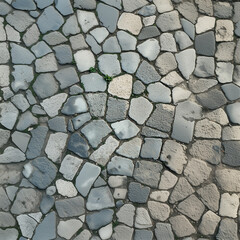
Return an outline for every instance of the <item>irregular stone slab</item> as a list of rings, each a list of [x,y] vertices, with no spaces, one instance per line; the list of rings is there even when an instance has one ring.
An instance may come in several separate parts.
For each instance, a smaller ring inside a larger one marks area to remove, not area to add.
[[[152,38],[153,39],[149,39],[142,43],[138,45],[137,49],[139,53],[149,60],[150,61],[152,61],[156,59],[160,51],[160,47],[158,42],[157,40]]]
[[[85,11],[81,10],[77,10],[77,17],[82,30],[84,33],[88,32],[92,27],[93,29],[93,27],[98,25],[98,22],[96,17],[94,13],[92,12]]]
[[[157,240],[161,240],[161,238],[170,240],[174,240],[174,236],[172,230],[171,224],[167,223],[158,223],[156,224],[155,233]]]
[[[96,28],[90,31],[90,33],[96,40],[99,44],[102,43],[109,34],[108,30],[104,27],[100,27]]]
[[[43,72],[48,72],[57,71],[58,69],[58,68],[55,56],[53,53],[51,53],[47,55],[42,57],[43,58],[40,58],[35,61],[35,64],[36,72],[40,73]]]
[[[192,220],[197,221],[201,218],[202,215],[205,210],[205,208],[203,204],[195,195],[192,195],[190,196],[180,203],[179,203],[177,207],[178,211],[192,219]]]
[[[59,64],[63,64],[72,63],[72,51],[70,47],[71,46],[65,45],[67,44],[64,44],[60,45],[53,47],[53,49],[55,53],[56,58]]]
[[[86,215],[86,222],[88,226],[91,230],[96,230],[108,224],[112,221],[114,212],[112,209],[105,209],[98,212],[90,213]]]
[[[45,157],[39,157],[24,165],[23,175],[34,185],[40,189],[46,189],[52,182],[56,176],[57,172],[57,169],[55,165]]]
[[[160,221],[166,221],[168,218],[170,214],[170,208],[167,204],[163,203],[161,203],[153,201],[148,201],[148,208],[150,212],[151,217],[155,220]]]
[[[95,66],[95,60],[94,56],[91,51],[87,50],[80,50],[74,54],[74,58],[77,64],[78,70],[81,72],[88,71],[90,68]],[[82,60],[85,59],[84,61]]]
[[[233,32],[234,28],[233,23],[231,20],[217,20],[216,23],[216,40],[217,42],[228,41],[232,41],[233,39]]]
[[[178,216],[171,217],[169,220],[172,226],[174,232],[177,236],[178,237],[184,237],[189,236],[195,233],[196,233],[196,231],[195,229],[186,217],[182,215],[176,215]]]
[[[0,143],[0,148],[2,148],[8,141],[10,137],[10,131],[2,129],[0,129],[0,136],[1,134]]]
[[[175,10],[173,11],[161,14],[158,18],[156,22],[157,25],[163,33],[164,32],[180,29],[181,28],[181,24],[179,19],[179,15],[177,11]]]
[[[216,236],[219,240],[229,239],[236,240],[238,239],[238,230],[237,223],[232,219],[226,218],[221,220],[218,232]]]
[[[116,75],[120,74],[121,70],[119,61],[118,60],[117,55],[113,54],[104,54],[99,57],[98,58],[98,62],[99,68],[102,73],[106,75],[112,76],[116,76]]]
[[[178,202],[178,201],[182,200],[187,197],[193,193],[194,193],[194,190],[189,183],[184,177],[180,177],[172,192],[170,196],[169,202],[172,203]]]
[[[187,162],[187,159],[185,151],[186,150],[185,146],[180,144],[175,141],[171,140],[168,140],[164,143],[162,152],[160,158],[169,168],[178,174],[181,174],[183,170],[184,164],[188,163]]]
[[[166,75],[168,73],[173,70],[177,68],[177,63],[173,54],[169,52],[168,52],[161,54],[156,60],[156,65],[159,69],[160,74]]]
[[[137,39],[135,37],[128,33],[124,31],[118,31],[117,33],[117,37],[122,50],[125,51],[134,50],[136,49]]]
[[[117,22],[119,15],[119,11],[116,9],[107,5],[101,3],[97,5],[97,9],[98,17],[103,26],[107,28],[110,33],[112,33],[116,30]],[[106,14],[107,13],[109,14]]]
[[[221,198],[219,211],[219,215],[222,216],[234,218],[238,217],[237,216],[237,215],[239,204],[239,197],[235,194],[230,195],[229,193],[225,193],[221,195]]]
[[[59,12],[52,6],[48,6],[50,7],[45,8],[43,12],[40,16],[37,21],[37,24],[41,32],[42,33],[44,34],[49,31],[53,31],[57,30],[62,26],[64,22],[63,18]]]
[[[232,101],[236,100],[240,98],[240,87],[235,85],[236,84],[230,83],[229,84],[225,84],[221,86],[222,89],[228,100]]]
[[[195,130],[195,134],[194,132],[195,137],[210,138],[220,139],[221,138],[221,134],[222,130],[220,125],[211,121],[210,121],[206,119],[199,121],[196,123]]]
[[[152,227],[152,222],[148,212],[145,208],[140,207],[136,209],[136,210],[135,227],[141,229]]]
[[[65,24],[64,24],[62,29],[65,36],[74,35],[80,32],[80,29],[78,25],[77,17],[74,15],[71,16],[67,19]]]
[[[118,219],[118,223],[119,222],[123,223],[131,227],[133,226],[135,211],[135,207],[131,204],[124,204],[117,213],[116,215]]]
[[[135,71],[136,71],[139,64],[140,60],[139,54],[134,52],[127,52],[125,53],[121,53],[121,66],[124,71],[131,74],[131,73],[135,73]]]
[[[8,23],[18,31],[20,32],[24,32],[29,26],[33,24],[35,20],[31,17],[30,18],[29,14],[23,11],[16,10],[7,15],[6,20]]]
[[[95,151],[90,155],[90,159],[103,166],[105,166],[109,160],[110,158],[110,157],[119,145],[119,141],[114,138],[111,136],[109,136],[104,144],[102,145]]]
[[[197,58],[197,62],[196,67],[194,73],[196,76],[201,77],[209,77],[214,76],[214,72],[215,68],[214,58],[213,57],[209,57],[199,56]]]
[[[10,102],[2,102],[4,103],[0,103],[0,124],[10,130],[13,129],[14,125],[15,125],[19,112],[17,108]]]
[[[18,45],[19,44],[12,43],[10,44],[11,48],[11,52],[12,62],[15,64],[31,64],[35,58],[35,57],[28,49]]]
[[[218,190],[218,189],[215,184],[211,183],[199,189],[197,192],[200,197],[200,198],[205,205],[211,210],[215,212],[216,211],[218,211],[219,207],[220,194]]]
[[[75,185],[77,189],[82,196],[86,197],[92,186],[95,181],[99,175],[101,171],[101,168],[97,166],[87,162],[83,167],[80,172],[76,179],[76,181]]]
[[[81,114],[74,118],[72,120],[73,125],[75,130],[79,129],[82,125],[90,120],[91,120],[91,115],[88,113],[83,113],[85,114]]]
[[[229,63],[222,62],[218,62],[217,65],[216,70],[217,78],[220,83],[223,83],[232,82],[233,71],[234,67],[233,64]]]
[[[47,239],[56,238],[56,213],[54,212],[52,212],[45,216],[45,217],[41,223],[38,226],[35,231],[35,233],[33,237],[33,240],[39,240],[43,237]]]
[[[161,83],[160,82],[156,82],[158,83],[149,84],[147,88],[148,94],[149,92],[148,97],[151,101],[155,102],[170,103],[171,101],[171,90],[167,87]]]
[[[81,129],[81,131],[85,136],[88,140],[92,147],[95,148],[101,143],[102,139],[108,135],[112,130],[111,129],[104,120],[94,120],[92,121]]]
[[[223,128],[222,135],[222,139],[225,140],[240,140],[240,126],[233,126],[229,127],[227,126]]]
[[[4,230],[2,229],[0,229],[0,234],[2,238],[6,239],[17,240],[19,233],[16,229],[12,228],[8,228]]]
[[[114,156],[108,164],[107,166],[107,170],[109,174],[118,175],[128,176],[132,176],[133,174],[134,165],[132,161],[132,160],[122,157]]]
[[[31,238],[33,235],[33,233],[37,225],[37,221],[35,220],[31,217],[25,214],[20,214],[22,215],[17,216],[17,220],[21,230],[22,235],[28,238]]]
[[[208,91],[204,93],[202,93],[197,95],[197,99],[203,107],[205,107],[212,110],[216,109],[227,103],[227,99],[226,98],[222,92],[216,89],[213,89]],[[226,109],[228,109],[227,107]]]
[[[117,39],[117,37],[113,36],[114,37],[110,37],[104,42],[103,47],[103,51],[106,53],[120,53],[121,51],[121,49]]]
[[[26,10],[35,10],[36,8],[36,7],[35,3],[31,0],[25,0],[21,1],[17,0],[16,1],[12,3],[12,5],[15,9]]]
[[[146,203],[150,192],[150,188],[144,186],[139,183],[135,182],[131,182],[129,185],[128,194],[128,199],[129,197],[130,201],[140,203]]]
[[[195,46],[197,54],[207,56],[214,56],[215,54],[216,47],[215,40],[215,36],[213,31],[211,31],[209,32],[197,35],[195,39]]]
[[[38,211],[41,197],[41,193],[40,192],[30,188],[22,188],[17,194],[17,195],[11,208],[11,213],[19,215],[20,214],[24,213],[28,213],[36,211]]]
[[[81,78],[81,82],[82,82],[84,86],[85,92],[101,92],[105,91],[107,87],[107,83],[106,82],[103,78],[102,76],[97,73],[89,73],[91,74],[83,75]]]
[[[69,219],[71,220],[64,221],[60,221],[57,227],[57,229],[58,235],[67,239],[71,239],[72,236],[81,228],[83,224],[80,220],[74,219]]]
[[[226,111],[229,118],[232,123],[240,124],[240,113],[239,111],[240,103],[236,102],[237,103],[230,104],[226,106]]]
[[[143,6],[147,4],[147,1],[145,0],[137,0],[134,2],[130,2],[126,0],[123,0],[123,4],[124,10],[128,12],[132,12]]]
[[[26,111],[30,106],[29,102],[27,100],[24,96],[23,94],[17,94],[11,98],[12,103],[22,112]]]
[[[59,172],[63,174],[64,178],[68,180],[72,180],[77,172],[83,161],[82,159],[75,157],[71,155],[66,155],[63,160],[60,167]]]
[[[61,33],[57,31],[55,31],[44,35],[43,40],[48,44],[52,46],[57,45],[62,43],[67,42],[67,38]]]
[[[191,23],[195,24],[198,17],[198,12],[196,7],[193,2],[182,2],[178,5],[177,9],[180,13],[181,15],[182,13],[183,17],[190,21]]]
[[[0,201],[1,199],[0,206],[0,210],[2,210],[6,212],[6,211],[10,211],[9,210],[11,203],[3,187],[0,187]]]
[[[7,87],[9,85],[10,81],[9,74],[10,76],[10,70],[9,66],[5,65],[1,65],[0,68],[0,86],[3,87]]]
[[[61,14],[65,16],[73,13],[73,9],[70,1],[68,0],[67,1],[61,0],[57,0],[55,4],[56,8]]]
[[[53,0],[35,0],[35,1],[37,4],[38,8],[42,9],[52,4],[53,2]]]
[[[178,178],[173,174],[169,171],[165,170],[162,175],[161,178],[159,185],[159,189],[163,189],[165,190],[170,189],[175,186],[175,185],[177,182]]]
[[[69,115],[73,115],[77,113],[82,113],[87,111],[88,109],[86,101],[82,95],[77,95],[79,96],[73,96],[68,98],[68,99],[64,105],[61,111],[64,114]]]
[[[81,0],[74,0],[74,7],[78,8],[83,9],[91,10],[96,9],[96,1],[94,0],[90,0],[86,2],[87,1]]]
[[[229,61],[233,60],[234,54],[234,50],[236,46],[237,45],[233,42],[223,42],[218,44],[217,49],[215,56],[218,61]]]
[[[77,195],[77,191],[75,187],[72,182],[63,180],[62,179],[58,179],[56,182],[56,187],[59,194],[66,197],[75,197]]]
[[[221,218],[217,215],[211,211],[210,210],[204,214],[202,218],[202,220],[200,224],[198,229],[200,233],[202,233],[204,235],[212,235],[214,234],[219,222],[220,222]]]
[[[128,74],[125,74],[113,79],[109,84],[108,89],[108,93],[109,93],[120,98],[129,99],[132,93],[132,76]]]
[[[0,163],[12,163],[21,162],[26,160],[26,157],[24,153],[18,149],[10,146],[11,147],[7,147],[4,151],[3,154],[0,155]]]
[[[19,120],[16,128],[21,131],[25,130],[31,126],[38,124],[38,119],[35,117],[33,115],[30,111],[27,111],[23,113],[19,118]],[[33,111],[34,113],[34,110]]]
[[[4,212],[0,212],[0,227],[6,228],[7,227],[11,227],[15,226],[16,222],[14,218],[10,213]]]
[[[182,50],[188,48],[188,47],[193,45],[193,43],[189,37],[185,32],[179,30],[177,31],[176,31],[174,36],[176,41],[178,44],[180,49]]]
[[[67,131],[66,126],[67,128],[66,124],[66,120],[65,117],[59,116],[56,117],[51,119],[48,122],[49,129],[50,129],[57,132],[64,132],[66,133]]]
[[[32,138],[31,139],[28,146],[28,151],[27,149],[26,155],[28,159],[32,159],[39,156],[41,152],[48,130],[48,128],[44,126],[38,126],[37,128],[31,131]]]
[[[136,137],[129,141],[125,142],[118,148],[116,152],[121,155],[125,157],[134,158],[138,158],[139,156],[140,151],[142,143],[142,140],[140,138]]]
[[[134,14],[125,12],[124,13],[123,12],[118,20],[118,25],[117,25],[119,29],[126,30],[133,34],[134,35],[138,35],[140,32],[142,28],[141,18],[138,16]]]
[[[90,109],[90,113],[92,117],[103,117],[105,115],[105,111],[107,98],[107,94],[103,93],[93,93],[95,94],[90,93],[86,95],[87,102]]]
[[[127,119],[125,120],[124,120],[111,124],[111,126],[113,129],[115,133],[119,139],[128,139],[133,137],[136,136],[139,131],[139,129],[134,123]]]
[[[224,141],[223,143],[224,149],[224,153],[225,153],[223,158],[222,161],[224,164],[235,167],[239,166],[240,164],[238,157],[240,153],[239,151],[240,141]]]
[[[162,170],[162,165],[158,163],[155,163],[147,161],[141,160],[142,161],[137,161],[136,164],[134,171],[133,177],[139,182],[149,186],[153,188],[157,188],[158,187],[158,183],[160,179],[160,174]]]
[[[159,157],[162,145],[162,139],[149,138],[145,138],[144,140],[144,144],[142,145],[141,154],[140,154],[142,158],[149,158],[158,159]]]
[[[91,211],[96,210],[100,210],[105,208],[114,207],[115,205],[114,200],[112,196],[112,194],[109,188],[110,187],[101,187],[99,188],[93,188],[90,192],[87,200],[86,207],[87,209]]]
[[[160,76],[157,72],[154,67],[147,62],[145,61],[143,61],[139,67],[136,74],[136,77],[140,79],[143,83],[148,84],[150,83],[159,81],[161,77]]]
[[[37,42],[39,39],[40,33],[36,24],[33,24],[26,32],[23,36],[23,40],[25,44],[25,45],[29,47],[30,46]]]
[[[89,151],[88,153],[89,147],[87,141],[78,133],[73,133],[68,141],[68,150],[72,151],[73,152],[77,155],[83,158],[87,158],[89,155]]]
[[[50,97],[53,95],[57,93],[58,89],[58,85],[56,81],[53,76],[49,73],[45,74],[40,74],[37,78],[33,85],[33,88],[35,92],[40,99],[44,99],[45,98]],[[46,89],[46,85],[48,86]]]
[[[0,167],[0,180],[1,184],[15,184],[19,182],[21,177],[21,173],[22,167],[14,164],[1,164]]]
[[[55,205],[58,215],[62,218],[72,217],[76,217],[80,216],[85,213],[84,200],[81,196],[76,196],[78,197],[64,199],[56,200]]]
[[[216,85],[217,85],[218,81],[213,79],[209,79],[201,78],[200,79],[192,77],[192,79],[191,77],[188,83],[189,83],[189,89],[194,93],[201,93],[206,91],[212,87]]]
[[[51,134],[48,140],[47,145],[45,149],[45,153],[47,154],[48,158],[52,160],[54,162],[60,162],[61,160],[63,151],[65,148],[68,136],[68,134],[64,133],[54,133],[52,134]]]
[[[173,52],[177,52],[176,43],[174,38],[172,34],[170,33],[162,33],[160,37],[160,42],[161,50],[164,51]]]
[[[178,63],[178,67],[182,74],[186,79],[189,79],[191,74],[192,74],[195,68],[196,54],[195,50],[193,49],[186,49],[188,50],[180,51],[182,52],[176,54],[175,56]]]

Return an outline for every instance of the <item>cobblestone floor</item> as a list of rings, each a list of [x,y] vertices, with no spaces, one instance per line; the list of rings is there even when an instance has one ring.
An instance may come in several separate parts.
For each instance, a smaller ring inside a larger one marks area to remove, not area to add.
[[[240,151],[240,2],[222,2],[207,0],[61,0],[1,0],[0,5],[0,224],[0,240],[48,240],[52,239],[97,240],[172,240],[176,239],[193,240],[235,240],[239,239]]]

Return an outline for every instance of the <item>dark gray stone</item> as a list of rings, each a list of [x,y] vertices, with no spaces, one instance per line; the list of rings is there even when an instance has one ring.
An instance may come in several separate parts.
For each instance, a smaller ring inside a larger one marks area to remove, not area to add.
[[[236,100],[240,98],[240,87],[232,83],[228,83],[230,84],[225,84],[221,86],[222,89],[224,93],[228,99],[228,100],[232,101]]]
[[[157,129],[161,131],[168,132],[170,132],[172,124],[174,117],[174,107],[170,105],[162,104],[158,104],[157,103],[156,108],[150,117],[146,124],[146,125]]]
[[[143,6],[138,12],[138,14],[143,16],[145,17],[154,15],[156,12],[156,6],[154,4],[150,4],[150,5]]]
[[[72,151],[74,153],[79,156],[83,158],[87,158],[89,155],[89,151],[88,153],[89,147],[86,140],[78,133],[73,133],[75,134],[72,134],[68,142],[68,150]]]
[[[25,168],[23,171],[24,176],[28,178],[29,182],[30,182],[38,188],[41,189],[46,189],[52,182],[55,178],[57,173],[57,167],[49,160],[45,157],[39,157],[26,164],[24,167]]]
[[[33,240],[51,239],[55,239],[56,237],[56,213],[54,212],[52,212],[45,216],[45,217],[41,223],[38,226],[35,231],[35,233],[33,237]]]
[[[86,218],[86,222],[88,226],[91,230],[96,230],[112,222],[114,211],[111,209],[105,209],[98,212],[91,213],[87,214]]]
[[[64,21],[63,17],[61,15],[53,6],[50,6],[46,8],[40,16],[37,21],[37,24],[41,32],[42,33],[44,34],[49,31],[53,31],[57,30],[63,25]]]
[[[130,201],[138,203],[146,203],[150,192],[150,188],[144,186],[139,183],[133,182],[132,181],[129,185],[128,193],[128,197]]]
[[[45,139],[47,135],[48,129],[47,127],[43,126],[38,126],[37,128],[32,130],[31,133],[32,137],[29,143],[27,153],[26,151],[26,155],[28,159],[32,159],[37,157],[40,156],[41,152],[42,149],[45,142]]]
[[[196,76],[201,77],[210,77],[215,75],[215,65],[214,58],[212,57],[199,56],[198,58],[197,56],[197,62],[196,67],[194,73]]]
[[[223,163],[230,166],[236,167],[240,166],[240,158],[239,160],[240,152],[240,141],[225,141],[224,143],[223,141],[224,151],[224,156],[222,160]]]
[[[103,45],[103,51],[106,53],[120,53],[121,51],[121,49],[117,39],[115,36],[111,36],[113,37],[109,37],[108,40],[107,38]]]
[[[162,139],[152,138],[145,138],[144,140],[144,144],[142,145],[141,154],[140,154],[142,158],[151,158],[157,160],[159,157],[162,145]]]
[[[197,54],[202,55],[209,56],[213,56],[215,55],[216,45],[215,40],[215,36],[213,31],[212,31],[197,35],[195,39],[195,47]]]
[[[143,83],[148,84],[150,83],[159,81],[161,77],[160,76],[154,67],[147,62],[148,61],[143,61],[139,67],[136,74],[136,77],[142,81]]]
[[[141,160],[136,162],[133,176],[137,181],[144,184],[149,186],[153,188],[157,188],[160,178],[160,174],[163,168],[161,164],[153,162]]]
[[[85,213],[84,200],[81,196],[76,197],[66,199],[62,199],[55,201],[55,206],[58,214],[61,218],[72,217],[76,217],[80,216]]]
[[[214,90],[210,90],[204,93],[202,93],[197,95],[197,99],[201,105],[205,108],[212,109],[210,110],[216,109],[222,106],[227,103],[227,100],[222,92],[216,89],[212,89]]]
[[[49,129],[50,129],[57,132],[67,132],[67,125],[65,117],[61,116],[56,116],[58,117],[55,117],[49,120],[48,123]]]
[[[227,2],[214,2],[213,8],[214,10],[214,16],[222,19],[225,18],[223,19],[230,18],[232,16],[233,12],[233,8],[231,4]]]
[[[73,58],[72,55],[72,51],[70,47],[71,46],[65,45],[57,45],[59,46],[53,47],[54,52],[55,50],[55,55],[59,64],[63,64],[72,63]]]
[[[159,36],[160,34],[160,33],[159,29],[155,26],[148,26],[143,28],[138,36],[139,41],[140,40],[144,40],[149,38],[153,38]]]
[[[17,9],[24,10],[34,10],[36,9],[36,5],[33,0],[16,0],[12,2],[12,6]]]
[[[46,195],[44,195],[40,204],[40,209],[43,214],[45,214],[49,212],[53,206],[55,201],[54,197]]]
[[[112,33],[116,30],[117,21],[119,16],[119,11],[116,9],[112,7],[102,3],[99,3],[97,6],[97,11],[98,17],[103,26],[107,28],[111,34]]]
[[[218,232],[216,236],[216,239],[221,240],[238,240],[238,228],[237,223],[233,220],[235,219],[224,218],[226,219],[222,219],[220,223]]]
[[[142,230],[136,229],[135,232],[134,236],[134,240],[151,240],[153,239],[153,235],[152,231],[148,230]]]

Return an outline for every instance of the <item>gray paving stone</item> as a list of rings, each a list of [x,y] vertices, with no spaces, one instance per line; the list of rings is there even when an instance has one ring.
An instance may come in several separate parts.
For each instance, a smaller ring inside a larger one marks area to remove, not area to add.
[[[63,26],[62,31],[63,29],[63,33],[65,36],[74,35],[78,33],[80,33],[80,29],[78,25],[77,17],[74,15],[73,15],[68,18]]]
[[[37,24],[41,32],[42,33],[44,34],[49,31],[53,31],[57,30],[62,26],[64,22],[63,18],[59,12],[52,6],[50,6],[46,8],[40,16],[37,21]]]
[[[86,215],[86,222],[88,226],[91,230],[96,230],[112,222],[114,211],[111,209],[103,209],[103,210],[96,212],[90,213]]]
[[[222,161],[224,164],[235,167],[239,166],[239,164],[238,157],[240,153],[239,152],[239,148],[240,142],[238,141],[224,141],[223,144],[224,149],[224,153],[225,153],[223,158]]]
[[[18,123],[16,127],[16,129],[21,131],[25,130],[31,126],[37,125],[38,123],[38,119],[35,117],[33,115],[30,111],[28,111],[24,112],[24,113],[20,115]]]
[[[38,126],[37,128],[32,130],[31,133],[32,137],[29,143],[28,148],[26,154],[26,155],[28,159],[32,159],[37,157],[40,156],[41,151],[43,147],[48,130],[48,128],[44,126]]]
[[[29,188],[21,188],[17,194],[16,198],[15,199],[11,208],[11,213],[19,215],[19,214],[26,213],[30,213],[36,211],[38,211],[41,198],[41,194],[39,191]]]
[[[64,44],[53,47],[54,52],[55,50],[55,55],[57,60],[59,64],[64,64],[71,63],[73,59],[72,54],[72,52],[70,46],[66,45],[62,45]]]
[[[1,238],[2,237],[5,239],[17,240],[19,234],[17,230],[14,228],[8,228],[4,230],[2,229],[0,229]],[[24,238],[23,240],[25,240]]]
[[[119,210],[116,215],[117,216],[118,222],[126,224],[126,225],[131,227],[133,226],[135,211],[135,207],[131,204],[124,204]]]
[[[0,3],[0,7],[1,11],[0,9],[0,15],[3,16],[8,14],[12,9],[7,3],[3,2]]]
[[[198,10],[202,13],[204,13],[210,16],[214,15],[213,14],[213,4],[211,0],[198,0],[196,1],[198,8]]]
[[[112,33],[116,30],[118,17],[119,17],[119,11],[116,9],[112,7],[102,3],[99,3],[97,6],[97,11],[98,17],[103,26],[107,28],[110,33]]]
[[[145,86],[140,80],[136,80],[135,82],[134,80],[133,87],[133,94],[138,94],[136,95],[142,94],[145,90],[146,87]]]
[[[23,11],[15,10],[13,11],[7,15],[6,20],[8,23],[18,31],[20,32],[24,32],[29,26],[33,24],[35,20],[31,17],[30,17],[28,13],[27,13]]]
[[[23,94],[17,94],[11,98],[11,102],[22,112],[26,111],[30,106],[30,105],[27,100],[24,96]]]
[[[197,95],[197,99],[203,107],[213,110],[218,108],[227,103],[227,99],[226,98],[222,92],[216,89],[213,89],[208,91],[204,93],[202,93]]]
[[[214,76],[214,71],[215,67],[214,58],[210,57],[206,57],[201,56],[197,57],[197,62],[196,67],[194,73],[194,74],[199,77],[209,77]]]
[[[73,13],[73,10],[70,0],[65,1],[63,0],[57,0],[56,2],[55,0],[55,5],[57,10],[64,16],[69,15]]]
[[[108,164],[107,166],[107,170],[109,174],[115,175],[132,176],[133,174],[134,166],[133,161],[127,158],[116,156],[114,156]]]
[[[97,28],[96,28],[90,31],[90,33],[96,40],[100,45],[106,38],[109,34],[108,30],[104,27],[99,27]]]
[[[216,85],[217,85],[218,81],[214,79],[196,78],[192,77],[192,79],[191,77],[188,83],[189,83],[189,89],[194,93],[201,93],[206,91],[212,87]]]
[[[31,137],[28,134],[16,131],[11,135],[11,138],[13,142],[21,151],[25,152],[26,150]],[[4,136],[4,133],[3,134]]]
[[[133,176],[137,181],[153,188],[157,188],[158,187],[158,183],[160,179],[160,174],[162,170],[162,165],[158,163],[141,160],[136,162]]]
[[[14,43],[12,43],[10,44],[11,48],[11,52],[12,62],[15,64],[31,64],[35,58],[33,54],[27,49]]]
[[[101,2],[103,2],[114,7],[115,7],[120,10],[122,9],[121,0],[104,0]]]
[[[111,126],[113,129],[115,133],[119,139],[128,139],[133,137],[137,135],[140,130],[133,122],[127,119],[125,120],[119,121],[111,124]]]
[[[86,95],[87,102],[90,109],[90,112],[93,117],[103,117],[105,113],[106,103],[107,99],[107,95],[104,93],[90,93]]]
[[[80,216],[85,213],[84,200],[81,196],[79,196],[77,197],[64,199],[60,199],[55,201],[55,205],[58,215],[62,218]]]
[[[52,212],[45,216],[45,217],[41,223],[38,226],[35,231],[35,233],[33,237],[34,240],[39,240],[43,237],[47,239],[56,238],[56,213],[54,212]]]
[[[83,83],[85,91],[88,92],[102,92],[106,90],[107,84],[105,80],[104,80],[102,76],[97,73],[92,73],[85,75],[81,76],[81,82]]]
[[[88,113],[84,113],[82,114],[81,114],[73,118],[72,121],[73,125],[75,130],[79,129],[82,125],[91,120],[91,115]]]
[[[106,53],[120,53],[121,51],[121,49],[117,39],[117,37],[113,36],[114,37],[109,37],[108,40],[107,38],[103,44],[103,51]]]
[[[235,223],[233,219],[226,218],[221,220],[218,232],[216,236],[219,240],[223,240],[224,239],[228,240],[232,239],[233,240],[237,240],[238,238],[237,223]]]
[[[51,196],[47,195],[44,195],[40,204],[40,209],[43,214],[47,214],[52,208],[54,204],[55,200],[55,198]]]
[[[74,0],[74,7],[82,9],[85,9],[92,10],[96,8],[96,0],[90,0],[86,2],[87,1],[81,0]]]
[[[183,18],[181,18],[180,20],[181,22],[181,26],[182,24],[183,29],[193,41],[195,38],[195,26],[189,21]]]
[[[141,15],[145,17],[154,15],[156,12],[156,6],[153,4],[149,4],[151,5],[146,5],[141,8],[138,12],[139,15]]]
[[[81,170],[78,176],[77,176],[75,185],[79,192],[82,196],[86,197],[92,186],[95,181],[99,175],[101,171],[101,168],[90,163],[86,163]]]
[[[49,53],[51,54],[46,55],[41,58],[37,59],[35,62],[35,68],[37,73],[46,72],[50,72],[59,70],[58,69],[58,68],[55,56],[53,53]]]
[[[193,45],[193,43],[189,37],[185,32],[179,30],[177,31],[176,31],[174,36],[176,41],[176,44],[177,42],[181,50],[188,48],[188,47]]]
[[[155,233],[157,240],[161,240],[162,238],[165,239],[174,240],[174,236],[173,234],[171,225],[168,223],[158,223],[156,224]]]
[[[14,218],[10,213],[4,212],[0,212],[0,227],[4,228],[9,227],[14,227],[16,223],[15,219]]]
[[[69,93],[71,95],[77,95],[81,93],[83,93],[83,87],[82,89],[79,85],[75,84],[76,85],[72,85],[69,89],[70,90]]]
[[[120,64],[118,58],[116,54],[103,54],[99,57],[98,58],[98,65],[101,72],[106,75],[106,74],[110,76],[115,76],[120,74],[121,70]]]
[[[87,34],[86,39],[85,39],[87,43],[91,48],[91,49],[94,54],[98,54],[102,52],[102,48],[97,42],[91,35]]]
[[[156,22],[157,25],[163,33],[164,32],[180,29],[181,28],[181,24],[179,19],[179,15],[177,11],[175,10],[170,12],[161,14],[158,18]]]
[[[134,240],[152,240],[153,236],[153,233],[149,230],[140,230],[136,229],[134,235]]]
[[[81,28],[84,33],[88,32],[92,27],[93,29],[93,27],[98,25],[98,22],[96,17],[94,13],[92,12],[91,12],[80,10],[77,11],[77,16],[79,24],[80,24]]]
[[[223,83],[232,82],[232,78],[234,66],[232,65],[234,64],[222,62],[218,62],[217,65],[216,70],[217,78],[220,83]]]
[[[240,104],[237,102],[232,104],[227,105],[226,110],[227,114],[229,118],[232,123],[240,124],[239,117],[239,111],[238,111]]]
[[[236,85],[232,83],[228,83],[230,84],[225,84],[221,86],[222,89],[224,93],[228,99],[228,100],[232,101],[236,100],[240,98],[240,87],[239,87]]]
[[[24,153],[22,153],[19,149],[9,146],[9,148],[8,146],[0,156],[0,163],[11,163],[25,161],[26,157]]]
[[[31,47],[31,51],[34,53],[37,58],[41,57],[53,51],[51,49],[44,41],[39,41],[38,43]]]
[[[90,192],[88,196],[86,204],[86,208],[91,211],[96,210],[100,210],[106,208],[110,208],[115,206],[114,200],[111,192],[108,186],[105,187],[93,188]]]
[[[135,73],[140,62],[140,58],[138,53],[132,52],[128,52],[124,53],[121,53],[121,65],[122,69],[128,73]]]
[[[42,9],[52,4],[54,0],[35,0],[35,1],[37,4],[38,8]]]
[[[0,187],[0,201],[1,199],[0,206],[0,210],[2,210],[6,212],[7,211],[9,211],[10,205],[11,203],[3,187]]]
[[[214,16],[221,18],[230,18],[232,16],[233,12],[233,7],[229,4],[231,3],[225,2],[216,2],[216,4],[215,2],[213,6],[214,8]]]
[[[229,61],[233,60],[234,52],[234,51],[236,44],[233,42],[223,42],[218,44],[217,49],[215,56],[218,61]]]
[[[122,50],[125,51],[134,50],[136,49],[137,39],[133,36],[126,32],[121,30],[117,32],[117,37]]]
[[[197,35],[195,39],[195,46],[197,54],[201,55],[210,56],[214,56],[215,54],[215,48],[216,50],[215,41],[215,37],[213,32],[211,31],[209,32]]]
[[[73,133],[75,134],[72,134],[68,142],[68,147],[67,145],[68,150],[69,150],[73,152],[77,155],[83,158],[87,158],[89,155],[89,151],[88,153],[89,147],[86,140],[78,133]]]
[[[128,192],[128,197],[130,201],[138,203],[146,203],[150,192],[150,188],[144,186],[139,183],[133,182],[132,181],[129,185]]]
[[[160,47],[158,42],[157,40],[152,38],[145,41],[137,46],[137,49],[139,53],[150,61],[152,61],[156,59],[160,51]]]
[[[155,26],[149,26],[142,28],[142,29],[139,35],[138,34],[138,39],[141,40],[143,40],[156,37],[160,35],[160,33],[159,29]]]
[[[162,33],[160,36],[160,41],[161,51],[176,52],[177,52],[176,42],[172,34],[170,33]]]
[[[177,9],[180,13],[181,15],[182,13],[183,17],[190,21],[191,23],[195,24],[198,17],[198,14],[197,9],[193,2],[194,1],[191,1],[187,2],[182,2],[178,5]]]
[[[189,79],[190,76],[193,72],[195,68],[196,54],[195,50],[193,49],[186,49],[188,50],[180,51],[182,52],[176,54],[176,60],[178,64],[178,67],[182,74],[186,79]]]
[[[52,46],[57,45],[62,43],[67,42],[67,38],[61,33],[57,31],[54,31],[47,34],[44,34],[43,39],[46,43]]]
[[[33,88],[38,97],[41,99],[47,98],[52,96],[58,92],[58,85],[56,81],[52,75],[53,74],[47,73],[45,74],[40,74],[37,78],[33,85]],[[46,85],[48,86],[46,89]]]
[[[132,12],[142,7],[147,4],[147,1],[145,0],[137,0],[134,2],[130,2],[126,0],[123,0],[123,4],[124,10],[128,12]]]
[[[22,167],[18,165],[12,164],[1,164],[0,169],[0,174],[1,172],[0,179],[1,183],[4,184],[15,184],[19,182],[20,182],[21,178],[21,173]],[[11,199],[10,195],[9,198]]]
[[[151,159],[155,159],[155,160],[159,158],[162,146],[162,139],[158,138],[159,139],[153,138],[145,138],[144,140],[144,144],[142,146],[141,152],[140,156],[143,158]]]
[[[2,148],[8,141],[10,137],[10,131],[2,129],[0,129],[0,133],[1,137],[0,142],[0,148]]]
[[[157,66],[160,73],[160,74],[165,75],[171,71],[177,68],[177,63],[173,54],[168,52],[161,54],[156,60],[156,66]]]

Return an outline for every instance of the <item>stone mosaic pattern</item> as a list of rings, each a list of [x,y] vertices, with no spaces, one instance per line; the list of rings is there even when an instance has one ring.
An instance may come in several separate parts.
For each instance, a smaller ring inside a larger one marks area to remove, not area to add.
[[[172,240],[176,239],[193,240],[235,240],[239,239],[240,155],[240,2],[222,2],[206,0],[60,0],[1,0],[0,5],[0,224],[0,240],[48,240],[53,239],[90,240]]]

